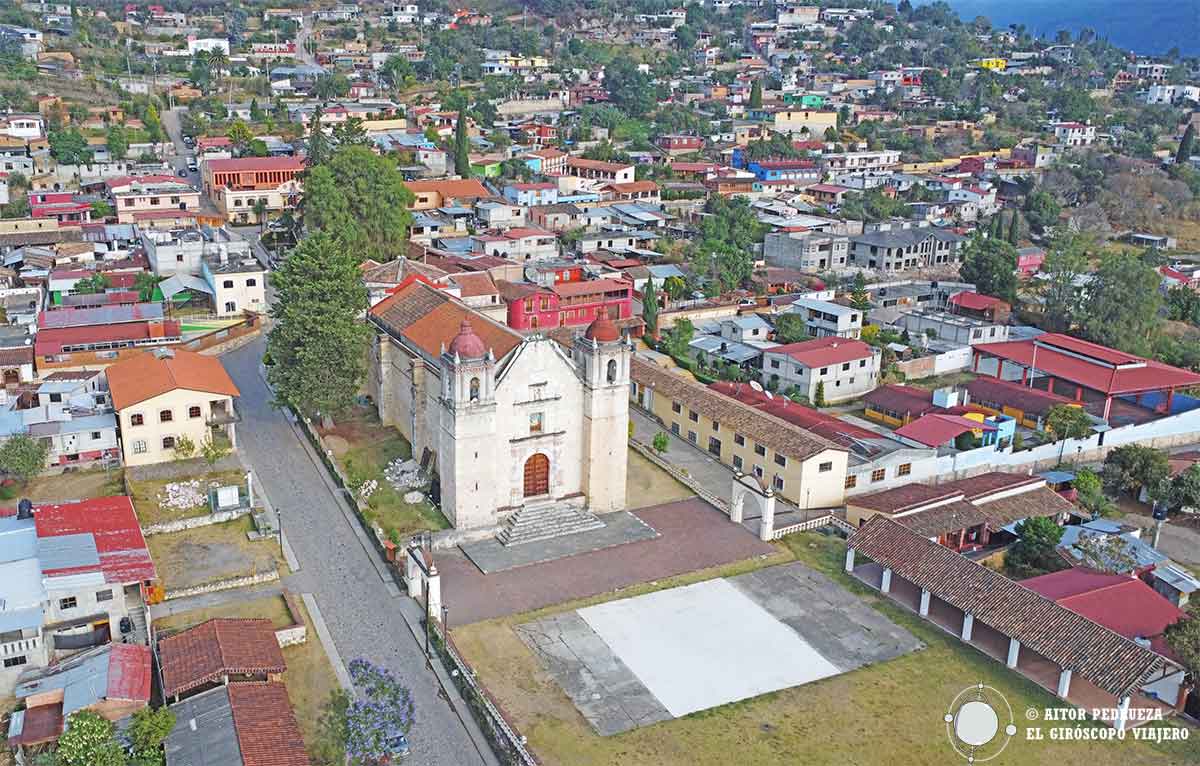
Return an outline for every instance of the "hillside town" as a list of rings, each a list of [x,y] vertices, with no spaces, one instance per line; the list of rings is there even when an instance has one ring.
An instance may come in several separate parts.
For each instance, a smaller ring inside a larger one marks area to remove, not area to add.
[[[0,3],[0,723],[7,738],[0,763],[42,766],[301,766],[889,763],[1200,764],[1200,92],[1197,51],[1128,51],[1087,27],[1046,35],[959,16],[947,2],[741,0],[445,3],[183,0]]]

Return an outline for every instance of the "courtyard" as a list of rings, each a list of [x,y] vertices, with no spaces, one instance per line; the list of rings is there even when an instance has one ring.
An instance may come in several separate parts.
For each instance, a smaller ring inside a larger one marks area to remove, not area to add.
[[[921,643],[818,573],[796,562],[725,578],[716,578],[578,609],[516,626],[517,633],[598,733],[605,736],[830,677],[869,664],[886,661],[921,647]]]
[[[270,536],[257,540],[248,539],[247,534],[254,529],[252,519],[247,515],[231,521],[178,532],[151,535],[147,539],[147,545],[157,568],[160,582],[167,591],[197,586],[231,578],[253,575],[275,570],[286,571],[277,536]]]

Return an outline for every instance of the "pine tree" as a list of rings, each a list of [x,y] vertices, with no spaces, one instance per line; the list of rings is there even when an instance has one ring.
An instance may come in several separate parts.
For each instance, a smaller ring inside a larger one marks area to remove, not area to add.
[[[321,129],[322,109],[318,105],[314,110],[309,123],[309,132],[308,149],[305,159],[308,166],[312,167],[322,164],[328,159],[331,150],[328,138]]]
[[[464,112],[460,109],[456,121],[454,143],[454,154],[455,170],[458,175],[465,178],[470,177],[471,171],[468,148],[467,127],[467,119]]]
[[[643,291],[643,317],[645,324],[647,333],[652,337],[656,337],[658,333],[658,311],[659,311],[657,291],[654,284],[652,275],[647,281]]]
[[[1193,124],[1189,123],[1181,139],[1175,159],[1176,164],[1182,164],[1187,163],[1194,150],[1195,136],[1195,128]]]
[[[871,307],[869,295],[867,290],[865,278],[861,271],[855,274],[850,294],[850,303],[851,307],[859,311],[868,311]]]
[[[762,107],[763,103],[763,92],[760,78],[753,82],[749,100],[749,107],[753,109],[758,109]]]
[[[989,239],[998,239],[1002,234],[1002,216],[998,214],[992,217],[988,234]]]
[[[826,403],[824,393],[824,381],[818,381],[814,394],[812,403],[814,407],[824,407]]]
[[[1013,211],[1008,232],[1008,242],[1016,247],[1019,243],[1020,237],[1020,225],[1019,214],[1017,211]]]

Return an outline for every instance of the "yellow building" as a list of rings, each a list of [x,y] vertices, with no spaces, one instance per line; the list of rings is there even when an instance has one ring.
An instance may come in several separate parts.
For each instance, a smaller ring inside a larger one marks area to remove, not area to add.
[[[1007,62],[1005,58],[992,57],[994,58],[984,58],[975,62],[975,66],[981,69],[999,72],[1003,72],[1006,70]]]
[[[837,111],[825,111],[797,109],[774,112],[773,117],[773,129],[777,132],[792,135],[807,135],[816,140],[821,140],[824,136],[827,129],[837,127]]]
[[[839,507],[844,503],[848,452],[825,438],[717,392],[679,373],[635,357],[631,364],[633,401],[659,420],[664,428],[706,451],[726,466],[756,477],[779,496],[802,509]]]

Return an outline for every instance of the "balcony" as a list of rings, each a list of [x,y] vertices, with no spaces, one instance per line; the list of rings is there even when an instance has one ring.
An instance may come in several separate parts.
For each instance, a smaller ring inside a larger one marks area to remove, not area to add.
[[[224,426],[240,422],[240,416],[231,403],[217,401],[215,402],[210,402],[210,414],[207,421],[210,426]]]

